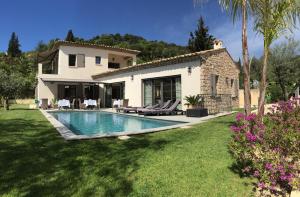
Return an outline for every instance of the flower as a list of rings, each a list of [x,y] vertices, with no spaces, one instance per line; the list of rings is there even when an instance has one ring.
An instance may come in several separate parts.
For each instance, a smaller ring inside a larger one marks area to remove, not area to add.
[[[252,121],[256,119],[256,114],[253,113],[245,117],[245,120],[250,121]]]
[[[233,126],[230,127],[232,131],[237,132],[239,132],[241,129],[241,127],[238,127],[233,125]]]
[[[259,188],[264,189],[265,188],[265,184],[263,182],[259,182],[258,185]]]
[[[253,175],[256,177],[259,177],[260,174],[258,170],[256,170]]]
[[[237,113],[236,117],[236,121],[240,121],[244,119],[245,117],[246,116],[242,113]]]
[[[267,163],[265,166],[266,169],[268,170],[272,170],[273,168],[273,167],[271,163]]]
[[[248,131],[247,130],[246,135],[247,140],[251,142],[255,142],[257,138],[255,138],[257,137],[250,132]]]

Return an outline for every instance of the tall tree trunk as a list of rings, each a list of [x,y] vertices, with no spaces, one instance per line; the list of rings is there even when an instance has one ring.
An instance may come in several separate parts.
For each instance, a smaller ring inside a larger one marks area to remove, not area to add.
[[[269,45],[268,45],[265,40],[264,45],[264,49],[263,66],[261,72],[260,88],[259,91],[258,109],[258,115],[261,119],[264,114],[265,97],[267,84],[266,82],[267,74],[268,57],[269,53]]]
[[[242,42],[243,58],[243,62],[244,82],[244,106],[245,114],[248,115],[251,113],[251,102],[250,83],[250,73],[249,56],[247,38],[247,16],[246,9],[247,0],[243,0],[242,9]]]
[[[9,110],[9,99],[8,98],[4,98],[4,106],[5,110]]]

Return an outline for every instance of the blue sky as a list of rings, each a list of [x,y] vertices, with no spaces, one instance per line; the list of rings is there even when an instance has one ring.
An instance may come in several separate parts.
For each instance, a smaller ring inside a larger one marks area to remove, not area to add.
[[[235,59],[241,56],[241,45],[240,20],[234,24],[228,15],[221,10],[216,0],[212,0],[205,4],[201,5],[194,5],[193,0],[25,0],[1,0],[0,15],[1,20],[0,39],[0,51],[6,51],[10,36],[13,31],[18,34],[21,45],[21,49],[24,51],[32,50],[40,40],[47,41],[53,38],[57,38],[64,39],[68,30],[72,29],[75,35],[84,38],[90,38],[96,35],[104,33],[119,33],[123,34],[128,33],[138,35],[151,40],[161,40],[182,45],[186,45],[189,37],[189,32],[194,30],[197,24],[197,20],[200,16],[204,17],[206,25],[208,25],[211,33],[217,38],[223,40],[225,46]],[[261,37],[252,31],[252,26],[250,22],[249,27],[249,41],[250,55],[260,56],[262,51],[262,41]],[[296,38],[300,40],[300,31],[295,31]],[[283,36],[277,42],[284,40]]]

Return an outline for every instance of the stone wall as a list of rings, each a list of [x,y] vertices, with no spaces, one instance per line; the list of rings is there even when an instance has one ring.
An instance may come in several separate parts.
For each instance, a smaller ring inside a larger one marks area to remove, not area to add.
[[[239,107],[239,69],[225,49],[219,53],[205,57],[201,64],[200,73],[200,94],[208,95],[206,99],[208,103],[211,103],[211,105],[216,107],[211,107],[210,111],[218,112],[228,108],[228,106],[223,106],[229,104],[233,107]],[[212,74],[217,76],[216,87],[216,97],[212,96],[211,80]]]

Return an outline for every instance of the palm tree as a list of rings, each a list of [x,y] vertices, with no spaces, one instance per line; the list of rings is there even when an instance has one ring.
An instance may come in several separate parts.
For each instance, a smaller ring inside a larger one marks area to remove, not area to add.
[[[252,5],[255,0],[219,0],[219,3],[223,9],[232,14],[231,15],[233,20],[235,23],[236,18],[241,14],[242,18],[242,51],[243,59],[244,89],[244,106],[245,114],[248,115],[251,113],[251,103],[250,82],[250,69],[249,56],[248,45],[247,32],[248,12],[250,12]],[[208,0],[194,0],[195,3],[202,2]]]
[[[258,106],[258,116],[262,117],[264,113],[265,96],[267,84],[267,78],[266,80],[270,46],[274,41],[288,29],[292,30],[291,29],[296,26],[297,20],[299,16],[300,12],[300,3],[296,0],[256,0],[252,7],[251,7],[254,19],[255,29],[258,32],[263,35],[264,41],[264,46],[263,65],[261,69],[260,90]]]

